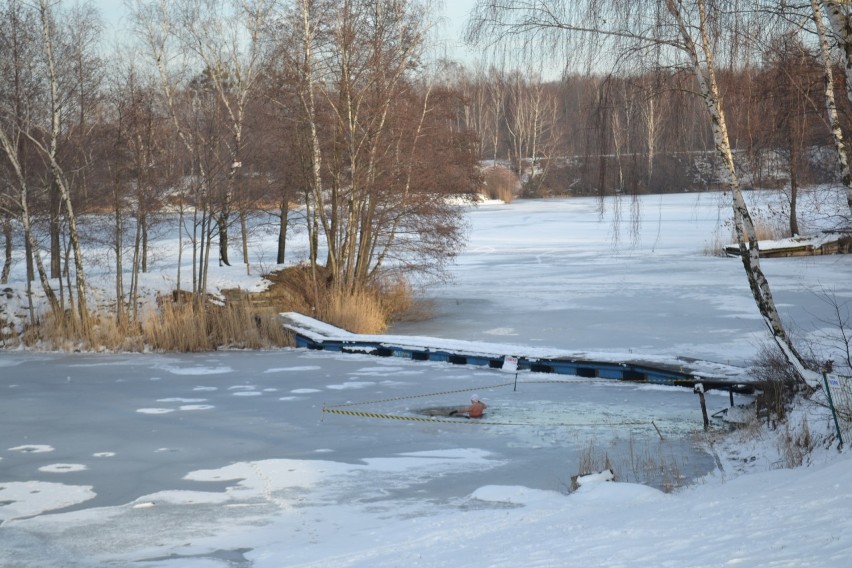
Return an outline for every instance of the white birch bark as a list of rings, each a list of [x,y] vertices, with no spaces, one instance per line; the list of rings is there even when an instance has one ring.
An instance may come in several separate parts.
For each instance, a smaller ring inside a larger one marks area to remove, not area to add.
[[[39,0],[39,13],[42,25],[42,37],[48,69],[50,96],[50,113],[51,123],[47,147],[29,135],[28,136],[41,150],[47,159],[52,176],[60,195],[68,222],[69,236],[75,267],[75,283],[77,295],[77,312],[84,330],[88,330],[89,318],[87,303],[87,291],[81,247],[69,186],[57,157],[60,128],[61,106],[59,91],[59,79],[55,64],[53,38],[51,32],[50,0]]]
[[[748,208],[743,197],[733,157],[713,63],[713,56],[708,31],[704,0],[698,0],[696,4],[699,12],[699,27],[701,55],[683,18],[679,0],[666,0],[667,9],[675,19],[686,51],[692,63],[701,96],[710,117],[716,151],[723,163],[722,173],[731,192],[735,231],[740,250],[740,254],[754,300],[774,340],[799,376],[812,387],[819,386],[819,377],[808,369],[786,332],[774,302],[768,281],[760,268],[760,255],[756,233]]]
[[[814,20],[818,33],[820,52],[824,70],[826,108],[828,116],[828,123],[834,143],[842,182],[846,192],[847,205],[852,212],[852,172],[850,172],[849,159],[837,110],[833,82],[833,75],[830,49],[827,39],[827,33],[819,0],[811,0],[811,6]],[[827,15],[834,35],[844,59],[845,80],[847,96],[852,102],[852,25],[848,7],[825,1]]]
[[[37,269],[38,276],[44,292],[52,311],[56,314],[61,313],[61,306],[51,285],[41,255],[40,250],[33,234],[29,204],[29,189],[17,152],[17,145],[4,129],[0,127],[0,146],[14,174],[18,184],[19,196],[16,204],[20,209],[20,218],[25,238]],[[32,302],[30,298],[31,321],[35,324],[35,319],[32,310]],[[28,280],[28,294],[30,289]]]

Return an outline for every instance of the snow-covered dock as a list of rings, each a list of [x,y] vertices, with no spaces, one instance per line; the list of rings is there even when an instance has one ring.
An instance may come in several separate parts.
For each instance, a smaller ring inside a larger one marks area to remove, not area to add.
[[[691,388],[702,383],[704,390],[719,389],[740,393],[754,393],[754,384],[744,368],[683,357],[638,357],[631,353],[575,353],[562,350],[515,345],[486,343],[432,337],[355,334],[296,312],[281,313],[283,326],[293,333],[297,347],[335,352],[367,354],[382,357],[396,357],[413,360],[446,362],[451,364],[485,366],[490,368],[560,374],[588,378],[598,378],[679,386]]]

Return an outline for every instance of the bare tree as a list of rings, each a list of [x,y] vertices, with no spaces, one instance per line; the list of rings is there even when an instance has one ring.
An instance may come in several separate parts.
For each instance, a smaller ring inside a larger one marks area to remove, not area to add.
[[[726,10],[726,4],[703,0],[673,0],[629,2],[618,0],[602,3],[594,1],[541,3],[518,0],[500,1],[480,0],[474,12],[473,23],[469,36],[473,40],[494,42],[498,38],[511,38],[521,35],[550,50],[577,46],[581,37],[586,44],[607,45],[613,58],[619,59],[655,46],[663,46],[671,58],[684,57],[679,61],[691,68],[711,125],[716,153],[722,164],[722,177],[731,194],[734,224],[743,264],[754,300],[772,336],[800,378],[810,384],[818,384],[786,332],[772,297],[769,284],[760,267],[758,242],[751,216],[742,194],[739,179],[732,152],[715,69],[718,48],[732,47],[732,34],[724,35],[734,27],[725,27],[744,15]]]
[[[402,251],[428,256],[434,254],[443,229],[448,244],[457,237],[451,222],[433,226],[429,235],[421,215],[430,210],[436,217],[447,214],[441,195],[455,188],[426,192],[421,190],[418,152],[432,123],[429,115],[435,112],[430,83],[417,79],[426,33],[424,4],[407,0],[384,2],[357,0],[326,4],[300,0],[284,16],[292,25],[291,49],[281,51],[286,76],[293,77],[292,88],[300,103],[304,146],[305,202],[310,245],[310,262],[316,280],[319,276],[318,246],[325,244],[324,279],[348,294],[370,282],[391,259],[397,268],[413,262]],[[410,239],[409,234],[418,234],[419,239]]]
[[[227,181],[218,214],[219,256],[223,264],[230,265],[228,251],[230,218],[236,194],[242,198],[241,186],[246,138],[245,123],[247,106],[256,86],[263,58],[261,36],[274,5],[274,0],[182,0],[173,4],[179,13],[177,33],[182,45],[193,53],[210,70],[209,79],[224,108],[230,137],[226,142],[228,154]],[[250,273],[250,265],[248,256],[245,199],[240,199],[240,214],[243,260]]]
[[[71,197],[71,188],[58,154],[58,146],[61,128],[62,103],[60,89],[60,78],[55,59],[55,48],[56,40],[54,16],[50,0],[39,0],[38,10],[41,27],[43,48],[48,79],[49,99],[49,125],[44,136],[32,130],[26,131],[26,135],[40,151],[42,155],[47,161],[54,188],[58,192],[68,224],[69,238],[74,261],[77,302],[77,315],[84,331],[88,329],[90,316],[87,303],[87,289],[83,256],[74,207]]]
[[[193,265],[193,291],[200,295],[206,294],[210,252],[216,216],[212,198],[221,181],[218,175],[223,166],[220,154],[222,139],[221,102],[215,86],[217,74],[225,71],[220,67],[205,67],[201,73],[193,74],[189,68],[199,62],[180,44],[173,6],[165,2],[154,0],[134,0],[134,18],[139,34],[147,46],[151,60],[157,70],[162,96],[178,138],[190,159],[189,174],[182,182],[188,186],[192,201],[192,226],[190,231]],[[180,230],[182,239],[185,207],[181,206]]]
[[[835,99],[832,60],[822,10],[822,4],[828,4],[829,19],[845,59],[847,95],[852,102],[852,61],[850,57],[852,50],[852,25],[848,6],[838,6],[831,3],[811,0],[811,5],[813,20],[816,26],[820,52],[824,67],[825,85],[825,97],[829,128],[833,138],[842,182],[846,191],[847,205],[852,212],[852,171],[850,167],[847,149],[837,110],[837,104]]]

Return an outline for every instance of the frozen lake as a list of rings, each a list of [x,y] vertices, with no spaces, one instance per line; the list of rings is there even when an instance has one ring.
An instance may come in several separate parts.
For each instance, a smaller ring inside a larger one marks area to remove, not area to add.
[[[162,489],[211,490],[210,485],[183,480],[189,470],[218,468],[235,462],[268,459],[329,459],[350,463],[404,453],[476,448],[496,456],[486,471],[464,472],[427,485],[429,498],[440,499],[463,494],[487,480],[492,483],[522,480],[531,487],[558,490],[567,484],[578,455],[593,440],[614,458],[627,442],[656,448],[660,443],[652,419],[667,439],[663,446],[677,452],[685,473],[705,473],[713,464],[703,452],[693,452],[690,434],[702,426],[696,397],[687,389],[624,384],[607,380],[554,380],[551,376],[521,373],[516,391],[513,387],[514,374],[445,364],[285,350],[259,353],[233,352],[177,356],[143,355],[120,356],[3,354],[2,380],[3,481],[35,480],[93,486],[96,497],[72,508],[121,505]],[[356,411],[419,417],[423,408],[465,404],[473,391],[488,402],[487,424],[390,420],[322,414],[322,406],[357,402]],[[423,495],[423,479],[397,492],[408,497]],[[728,405],[727,395],[710,397],[717,409]],[[7,520],[11,511],[0,510]]]
[[[702,429],[697,397],[690,390],[524,373],[514,391],[510,374],[482,368],[297,350],[262,352],[229,351],[192,355],[103,355],[0,352],[0,565],[19,568],[123,565],[192,568],[328,565],[327,555],[359,549],[366,535],[382,535],[385,525],[482,508],[499,512],[514,505],[470,496],[488,486],[516,486],[564,493],[586,448],[608,454],[625,481],[660,482],[630,468],[645,455],[662,456],[687,480],[715,469],[715,458],[696,445],[694,434]],[[471,244],[453,269],[453,282],[428,289],[435,306],[435,319],[398,325],[391,333],[601,352],[688,356],[745,366],[765,336],[738,260],[704,255],[729,207],[720,195],[649,197],[642,202],[644,220],[634,240],[626,223],[618,225],[598,216],[593,198],[485,206],[470,211]],[[801,337],[815,341],[829,328],[830,310],[814,291],[822,288],[849,299],[849,262],[845,256],[764,261],[779,307]],[[474,391],[488,403],[487,424],[327,415],[322,406],[352,403],[359,412],[417,417],[424,407],[462,405]],[[707,396],[711,412],[728,407],[727,393]],[[244,270],[240,266],[211,269],[216,277]],[[615,227],[623,240],[613,248]],[[301,255],[297,238],[290,254]]]
[[[547,381],[551,377],[521,373],[516,392],[511,374],[439,363],[392,360],[363,356],[284,350],[258,353],[234,352],[179,356],[142,355],[120,356],[3,354],[0,411],[4,447],[0,454],[0,516],[4,550],[22,554],[15,566],[89,566],[87,558],[121,556],[127,547],[144,550],[153,541],[191,540],[215,526],[255,523],[278,507],[312,509],[317,516],[331,504],[392,510],[398,502],[416,503],[423,510],[462,507],[466,496],[484,485],[516,485],[565,492],[583,451],[591,444],[636,481],[645,473],[631,474],[628,454],[663,456],[685,477],[703,475],[714,467],[713,458],[695,446],[691,435],[702,427],[696,397],[687,389],[631,385],[603,380]],[[474,390],[488,403],[487,424],[391,420],[322,414],[323,404],[380,401],[351,407],[359,411],[414,416],[423,408],[463,404]],[[269,475],[275,487],[258,491],[233,491],[235,482],[253,475],[260,484]],[[277,464],[277,468],[227,475],[229,466],[252,464]],[[715,410],[728,405],[727,395],[709,396]],[[23,499],[20,491],[43,494],[42,500]],[[52,543],[48,549],[34,548],[35,539]],[[86,513],[111,510],[104,520]],[[140,552],[137,561],[162,556]],[[170,527],[167,534],[153,526],[161,522]],[[207,529],[200,529],[192,519],[203,518]],[[228,506],[220,506],[220,496],[228,493]],[[651,420],[667,439],[661,442]]]

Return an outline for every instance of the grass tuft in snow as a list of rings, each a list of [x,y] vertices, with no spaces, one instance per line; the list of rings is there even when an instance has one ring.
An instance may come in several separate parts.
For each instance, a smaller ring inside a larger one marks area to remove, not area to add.
[[[577,478],[607,470],[614,471],[614,480],[647,485],[668,493],[683,487],[686,483],[680,465],[668,445],[662,441],[658,443],[639,442],[631,435],[625,452],[617,452],[622,457],[613,463],[608,452],[600,448],[595,440],[590,441],[580,454],[577,469],[578,473],[571,477],[570,492],[579,489]]]

